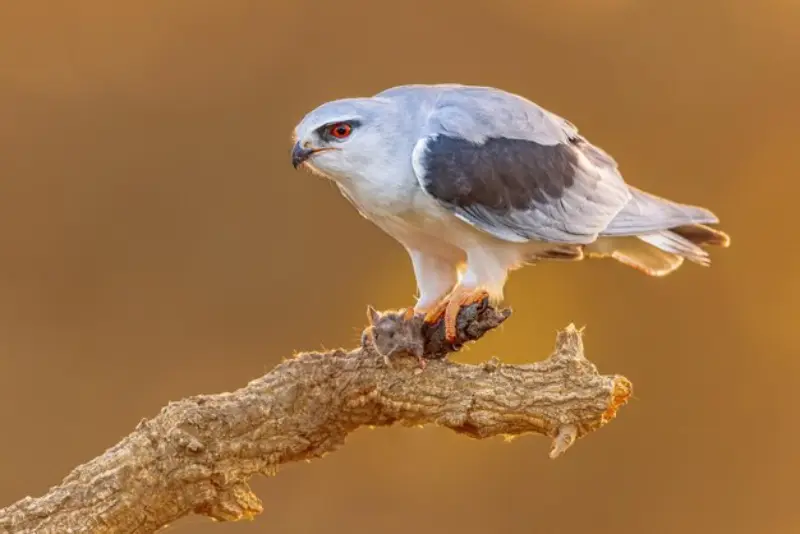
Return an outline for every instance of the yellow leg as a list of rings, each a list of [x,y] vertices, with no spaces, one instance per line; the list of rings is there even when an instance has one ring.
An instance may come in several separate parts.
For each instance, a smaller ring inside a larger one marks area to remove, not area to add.
[[[445,336],[448,341],[452,343],[456,341],[457,337],[457,320],[460,309],[481,301],[489,296],[488,292],[483,289],[468,289],[461,286],[456,286],[456,288],[425,315],[425,323],[434,324],[444,317],[445,332]]]

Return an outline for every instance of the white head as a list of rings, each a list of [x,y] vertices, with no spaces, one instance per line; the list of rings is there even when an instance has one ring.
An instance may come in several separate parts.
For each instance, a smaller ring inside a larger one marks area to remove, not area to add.
[[[292,163],[295,168],[303,165],[336,181],[343,182],[364,179],[369,180],[378,167],[389,168],[396,165],[396,156],[405,144],[396,142],[402,138],[404,122],[394,103],[390,100],[378,98],[354,98],[331,101],[318,107],[306,115],[294,130],[295,143],[292,152]]]

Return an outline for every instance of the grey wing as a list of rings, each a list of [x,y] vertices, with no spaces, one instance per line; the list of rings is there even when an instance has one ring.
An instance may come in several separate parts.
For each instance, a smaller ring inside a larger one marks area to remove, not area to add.
[[[462,220],[500,239],[513,242],[540,241],[577,244],[593,242],[632,196],[610,156],[584,139],[569,122],[518,96],[487,88],[443,89],[436,98],[412,155],[414,172],[423,189]]]

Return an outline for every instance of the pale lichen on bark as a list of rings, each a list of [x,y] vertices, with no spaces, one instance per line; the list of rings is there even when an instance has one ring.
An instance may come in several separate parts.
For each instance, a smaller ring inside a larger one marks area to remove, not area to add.
[[[371,310],[371,324],[362,335],[362,346],[351,351],[300,353],[237,391],[213,395],[201,395],[170,403],[154,418],[142,421],[130,435],[98,457],[77,468],[40,498],[27,497],[0,511],[0,533],[150,533],[192,512],[227,521],[252,517],[262,511],[262,504],[249,488],[248,479],[255,474],[274,474],[280,464],[319,457],[342,445],[347,435],[362,426],[413,425],[435,424],[475,438],[536,433],[552,438],[551,458],[561,455],[578,439],[608,423],[632,393],[630,381],[621,376],[604,376],[584,357],[581,333],[572,324],[558,334],[554,353],[544,360],[522,365],[505,365],[495,358],[480,365],[459,364],[443,358],[456,349],[445,342],[441,325],[423,327],[417,320],[405,321],[401,313],[379,314]],[[464,309],[459,318],[459,344],[474,340],[503,322],[511,312],[494,310],[483,303]],[[428,364],[421,370],[414,356],[423,356]]]

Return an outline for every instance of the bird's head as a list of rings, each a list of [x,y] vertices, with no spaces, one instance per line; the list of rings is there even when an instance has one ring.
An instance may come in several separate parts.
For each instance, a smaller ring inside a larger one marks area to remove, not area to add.
[[[291,157],[294,168],[305,166],[334,180],[353,180],[368,174],[373,167],[388,163],[393,151],[392,143],[386,143],[387,134],[397,129],[394,113],[390,102],[377,98],[354,98],[331,101],[318,107],[307,114],[294,129],[294,144]]]

